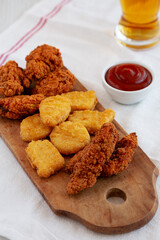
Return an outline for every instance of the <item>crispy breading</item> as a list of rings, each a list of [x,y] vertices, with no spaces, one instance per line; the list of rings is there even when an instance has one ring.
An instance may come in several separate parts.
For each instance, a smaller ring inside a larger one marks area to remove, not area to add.
[[[8,61],[5,65],[0,67],[0,95],[4,97],[10,97],[16,95],[20,95],[24,90],[23,86],[22,85],[23,79],[24,81],[25,76],[22,69],[21,69],[15,61]]]
[[[79,192],[85,189],[93,186],[96,182],[97,178],[101,173],[105,161],[108,161],[114,149],[116,143],[118,139],[118,134],[115,127],[112,123],[105,123],[97,133],[96,135],[91,142],[86,148],[88,148],[86,150],[80,159],[74,166],[70,181],[67,186],[67,192],[70,194],[74,194]]]
[[[91,90],[89,91],[84,92],[82,91],[77,91],[69,92],[61,95],[64,96],[70,99],[71,101],[71,109],[72,111],[81,110],[92,110],[94,109],[97,102],[97,98],[95,92],[96,91]]]
[[[64,164],[64,159],[58,151],[53,145],[50,141],[46,140],[39,140],[37,141],[33,141],[29,143],[27,148],[26,149],[27,157],[32,167],[37,170],[38,175],[41,177],[47,178],[62,168],[63,168]]]
[[[11,119],[20,119],[35,113],[38,110],[40,102],[44,99],[44,95],[40,94],[36,94],[38,95],[27,96],[29,95],[24,95],[11,97],[5,98],[0,98],[0,115]]]
[[[30,79],[34,80],[35,79],[39,79],[43,78],[48,75],[49,71],[53,71],[57,68],[59,68],[63,67],[63,63],[60,51],[56,48],[55,47],[44,44],[44,45],[39,46],[32,51],[31,51],[29,55],[25,58],[27,63],[26,66],[26,76]]]
[[[94,134],[99,130],[104,123],[108,122],[112,122],[115,116],[115,112],[111,109],[107,109],[102,112],[96,111],[98,110],[93,111],[89,110],[79,111],[74,111],[73,114],[70,115],[68,120],[74,122],[79,122],[83,124],[87,129],[89,133]]]
[[[45,95],[46,96],[53,96],[59,94],[66,93],[71,90],[72,90],[75,80],[75,77],[69,70],[63,68],[61,68],[49,73],[46,77],[38,81],[37,81],[36,85],[32,90],[32,94],[41,93]]]
[[[22,120],[22,121],[20,125],[20,132],[21,138],[25,141],[39,140],[44,138],[48,136],[49,136],[50,132],[51,132],[52,128],[43,124],[39,115],[40,114],[35,114],[33,115],[28,117]]]
[[[67,122],[64,122],[54,128],[51,133],[50,136],[51,141],[59,151],[60,153],[68,155],[71,154],[75,153],[80,150],[86,145],[90,142],[90,136],[87,130],[83,125],[79,123],[74,123],[69,121],[65,121]]]
[[[65,168],[65,172],[69,174],[71,174],[73,171],[75,164],[80,161],[80,160],[84,154],[87,150],[89,146],[90,145],[86,145],[83,149],[78,152],[70,159]]]
[[[107,162],[106,160],[105,163],[103,166],[102,173],[101,171],[101,176],[109,176],[116,175],[126,169],[131,161],[136,148],[137,148],[138,144],[137,143],[137,138],[136,133],[132,133],[124,137],[119,141],[116,144],[116,145],[115,149],[110,158]],[[73,172],[74,166],[81,158],[87,149],[88,146],[87,146],[82,150],[80,151],[71,158],[65,169],[66,172],[70,174]]]
[[[137,143],[137,138],[136,133],[132,133],[124,137],[119,141],[117,143],[114,151],[109,160],[110,161],[106,161],[103,167],[102,174],[104,176],[109,176],[116,175],[126,169],[131,161],[136,148],[137,148],[138,144]]]
[[[58,95],[56,96],[52,96],[47,98],[42,101],[39,107],[40,115],[41,119],[44,124],[48,126],[55,127],[56,125],[61,123],[67,119],[71,110],[71,107],[70,100],[64,97]]]

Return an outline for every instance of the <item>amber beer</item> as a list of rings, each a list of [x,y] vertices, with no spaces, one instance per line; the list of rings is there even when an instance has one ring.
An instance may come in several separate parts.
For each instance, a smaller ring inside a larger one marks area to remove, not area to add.
[[[120,34],[124,35],[124,39],[127,38],[131,40],[136,41],[144,41],[148,40],[148,43],[152,44],[152,39],[156,40],[156,36],[158,36],[159,32],[159,23],[157,15],[159,10],[160,4],[160,0],[120,0],[122,10],[123,14],[119,23],[118,28],[120,32]],[[142,44],[137,42],[138,46]]]

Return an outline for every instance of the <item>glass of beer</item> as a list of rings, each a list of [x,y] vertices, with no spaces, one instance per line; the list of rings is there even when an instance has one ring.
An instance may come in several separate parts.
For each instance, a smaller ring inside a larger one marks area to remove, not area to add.
[[[160,0],[120,0],[123,13],[119,23],[116,27],[115,32],[115,36],[118,41],[122,44],[126,46],[139,49],[140,48],[145,48],[150,47],[156,44],[160,39],[160,31],[158,17],[158,13],[160,5]]]

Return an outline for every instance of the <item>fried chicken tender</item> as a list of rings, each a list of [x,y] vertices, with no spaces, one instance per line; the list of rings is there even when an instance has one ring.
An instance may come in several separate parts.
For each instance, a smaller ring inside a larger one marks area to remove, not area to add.
[[[86,145],[83,149],[76,153],[69,161],[65,168],[65,172],[69,174],[71,174],[73,171],[75,164],[80,161],[83,155],[84,155],[87,150],[89,146],[90,145]]]
[[[88,146],[87,146],[85,151],[81,158],[74,166],[70,181],[67,186],[67,190],[68,194],[74,194],[79,192],[85,189],[93,186],[96,182],[97,177],[100,175],[105,161],[108,161],[114,149],[116,143],[118,139],[118,134],[115,127],[112,123],[105,123],[97,133],[96,135]]]
[[[64,93],[66,93],[71,90],[72,90],[75,80],[75,77],[69,70],[62,68],[49,73],[46,77],[38,81],[37,81],[36,85],[32,90],[32,94],[42,93],[43,94],[46,96],[52,96]]]
[[[89,110],[79,111],[74,111],[73,114],[70,115],[68,120],[74,122],[78,122],[84,125],[87,129],[89,133],[94,134],[100,129],[103,124],[107,122],[112,122],[113,118],[114,120],[115,112],[111,109],[106,109],[106,110],[102,112],[96,111],[98,110],[93,111]]]
[[[49,72],[53,71],[58,68],[62,68],[63,67],[63,63],[60,51],[56,48],[55,47],[44,44],[44,45],[39,46],[32,51],[31,51],[29,55],[25,58],[27,63],[26,64],[26,71],[25,73],[28,78],[33,80],[36,79],[41,79],[48,75]]]
[[[131,161],[136,148],[137,148],[138,144],[137,143],[137,138],[136,133],[132,133],[124,137],[119,141],[116,144],[115,150],[114,151],[111,156],[111,157],[108,161],[107,160],[103,166],[103,169],[101,173],[101,176],[109,176],[116,175],[126,169]],[[74,166],[81,158],[85,153],[87,149],[88,146],[87,146],[82,150],[80,151],[71,158],[67,166],[66,167],[65,171],[70,174],[73,172]]]
[[[25,117],[34,113],[38,110],[40,102],[44,99],[44,95],[40,94],[36,94],[38,95],[27,96],[29,95],[24,95],[11,97],[5,98],[0,98],[0,114],[2,117],[6,117],[12,119],[20,119]]]
[[[44,178],[48,178],[48,177],[56,172],[61,169],[64,165],[64,159],[58,151],[53,145],[50,141],[46,140],[39,140],[37,141],[33,141],[29,143],[27,148],[26,149],[27,157],[32,167],[32,168],[36,169],[39,176]]]
[[[25,81],[25,76],[22,69],[21,69],[15,61],[8,61],[5,65],[0,67],[0,95],[4,97],[10,97],[16,95],[20,95],[24,90],[24,89],[22,85],[23,81]]]
[[[66,121],[55,127],[52,131],[50,135],[50,139],[51,141],[59,151],[61,154],[65,154],[67,155],[75,153],[80,150],[86,145],[90,142],[90,136],[87,130],[83,125],[79,123],[75,123],[67,121]]]
[[[92,110],[94,109],[97,102],[97,98],[95,92],[96,91],[91,90],[90,91],[82,92],[84,91],[77,92],[79,91],[75,91],[62,94],[62,96],[64,96],[70,99],[71,101],[71,108],[72,112],[78,110]]]
[[[132,133],[124,137],[119,141],[117,143],[114,151],[109,160],[110,161],[106,161],[103,167],[102,174],[100,175],[105,176],[109,176],[116,175],[126,169],[131,161],[136,148],[137,148],[138,144],[137,143],[137,138],[136,133]]]
[[[61,123],[67,119],[71,110],[71,107],[70,100],[64,97],[58,95],[56,96],[52,96],[47,98],[42,101],[39,107],[40,115],[41,119],[44,124],[48,126],[55,127],[56,125]]]
[[[51,132],[52,128],[47,126],[43,124],[39,115],[40,114],[35,114],[33,115],[28,117],[22,120],[22,121],[20,125],[20,132],[21,138],[25,141],[39,140],[44,138],[48,136],[49,136],[50,132]]]

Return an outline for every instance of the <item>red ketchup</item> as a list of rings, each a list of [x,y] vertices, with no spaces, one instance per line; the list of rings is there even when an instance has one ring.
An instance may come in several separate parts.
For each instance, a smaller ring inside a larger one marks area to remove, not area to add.
[[[121,64],[120,64],[110,67],[105,74],[105,79],[108,84],[114,88],[121,90],[128,91],[133,91],[142,89],[148,86],[152,81],[152,76],[150,72],[144,67],[137,64],[125,63]]]

